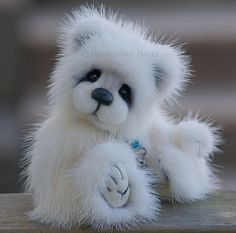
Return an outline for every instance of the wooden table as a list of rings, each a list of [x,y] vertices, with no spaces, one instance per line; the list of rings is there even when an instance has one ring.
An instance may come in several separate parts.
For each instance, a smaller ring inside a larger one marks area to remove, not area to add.
[[[130,231],[128,232],[148,232],[152,233],[157,232],[167,233],[200,232],[236,232],[236,192],[220,192],[218,195],[211,197],[204,201],[200,201],[194,204],[174,206],[170,204],[163,204],[161,216],[156,226],[152,226],[144,227],[145,229]],[[95,232],[88,229],[80,229],[71,231],[59,230],[51,228],[48,226],[31,222],[27,219],[26,214],[32,207],[30,194],[0,194],[0,233],[7,233],[5,232],[14,233],[22,233],[35,232],[39,233],[54,232],[60,233],[67,232],[80,233]]]

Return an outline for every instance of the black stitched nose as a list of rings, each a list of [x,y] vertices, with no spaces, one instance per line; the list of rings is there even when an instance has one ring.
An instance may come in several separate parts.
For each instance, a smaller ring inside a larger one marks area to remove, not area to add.
[[[113,95],[107,90],[103,88],[99,88],[95,89],[92,93],[92,98],[96,100],[99,104],[108,105],[110,105],[112,103],[113,99]]]

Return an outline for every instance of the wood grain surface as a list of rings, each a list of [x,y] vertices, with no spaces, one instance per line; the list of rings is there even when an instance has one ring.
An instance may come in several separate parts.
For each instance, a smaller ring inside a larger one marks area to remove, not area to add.
[[[183,205],[174,205],[167,203],[162,203],[162,209],[159,221],[155,226],[142,226],[139,230],[128,231],[131,232],[153,232],[177,233],[184,232],[226,232],[236,232],[236,192],[220,192],[219,194],[211,197],[204,201],[200,201],[193,204]],[[80,233],[95,232],[86,228],[68,231],[69,230],[60,230],[38,223],[29,221],[26,214],[32,209],[31,196],[30,194],[0,194],[0,233],[4,233],[8,232],[15,233],[24,233],[33,232],[42,233],[53,232],[62,233],[67,232]]]

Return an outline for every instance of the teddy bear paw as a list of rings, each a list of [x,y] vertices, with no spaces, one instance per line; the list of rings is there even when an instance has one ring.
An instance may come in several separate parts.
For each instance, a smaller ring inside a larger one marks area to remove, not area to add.
[[[125,170],[124,166],[120,163],[116,163],[111,167],[110,172],[106,180],[106,186],[102,193],[104,198],[109,205],[116,208],[124,206],[127,202],[129,198],[130,192],[128,177]]]

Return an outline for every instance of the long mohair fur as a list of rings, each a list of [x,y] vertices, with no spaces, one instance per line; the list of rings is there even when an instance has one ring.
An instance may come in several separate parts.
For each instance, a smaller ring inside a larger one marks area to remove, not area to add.
[[[104,8],[98,10],[93,7],[81,7],[68,16],[60,32],[59,39],[60,53],[54,70],[52,74],[49,95],[49,111],[45,119],[37,128],[30,138],[31,145],[25,159],[29,165],[25,172],[27,176],[27,190],[33,194],[34,208],[30,214],[30,218],[62,228],[70,228],[86,224],[97,229],[124,229],[139,226],[144,223],[158,221],[158,216],[160,211],[159,198],[165,194],[158,187],[164,184],[168,186],[170,196],[174,201],[187,202],[205,198],[209,194],[214,193],[218,186],[218,181],[211,166],[210,155],[214,153],[219,142],[219,138],[214,128],[196,119],[187,119],[177,123],[169,119],[162,107],[163,102],[172,98],[182,91],[189,76],[189,60],[179,47],[169,44],[158,42],[143,25],[134,24],[110,11],[107,14]],[[121,187],[120,182],[127,182],[129,186],[128,202],[121,206],[114,208],[112,200],[117,203],[113,196],[109,199],[108,180],[112,173],[117,165],[123,172],[115,187]],[[101,106],[95,118],[93,113],[97,104],[91,97],[91,92],[96,88],[107,88],[113,95],[113,103],[109,106]],[[128,144],[137,138],[148,151],[145,158],[148,168],[142,168],[137,165],[136,154]],[[95,83],[79,82],[85,74],[94,67],[99,68],[102,72],[100,79]],[[132,95],[132,106],[127,105],[118,94],[118,88],[125,83],[131,87]]]

